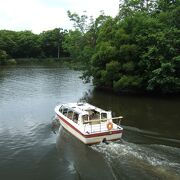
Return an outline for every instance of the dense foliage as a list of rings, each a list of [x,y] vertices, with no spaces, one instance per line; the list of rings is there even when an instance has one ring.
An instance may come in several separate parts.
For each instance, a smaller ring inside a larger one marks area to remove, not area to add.
[[[62,30],[63,29],[55,28],[57,29],[42,32],[38,35],[34,34],[30,31],[22,31],[18,32],[6,30],[1,30],[0,33],[0,61],[2,65],[5,61],[5,59],[12,58],[35,58],[56,57],[56,58],[63,57],[69,55],[63,50],[62,45],[66,31]]]
[[[69,19],[74,22],[74,30],[67,31],[59,28],[49,31],[45,31],[38,35],[34,34],[29,31],[18,32],[3,30],[0,31],[0,64],[3,64],[7,58],[46,57],[57,57],[70,56],[77,64],[81,63],[85,66],[83,78],[87,80],[92,76],[93,82],[96,87],[112,89],[118,92],[127,92],[131,91],[140,92],[180,93],[180,34],[180,0],[124,0],[119,6],[119,14],[114,18],[107,16],[102,12],[98,18],[88,17],[85,12],[80,16],[75,13],[68,12]]]
[[[114,18],[106,16],[102,13],[95,21],[91,20],[88,27],[84,22],[88,17],[69,13],[70,20],[74,21],[76,31],[72,31],[68,34],[66,46],[73,57],[86,62],[86,70],[84,74],[84,78],[93,77],[93,82],[97,87],[114,89],[116,91],[128,91],[152,92],[169,93],[180,92],[180,56],[179,52],[180,42],[180,7],[179,0],[126,0],[120,6],[119,14]],[[80,28],[80,25],[87,28]]]

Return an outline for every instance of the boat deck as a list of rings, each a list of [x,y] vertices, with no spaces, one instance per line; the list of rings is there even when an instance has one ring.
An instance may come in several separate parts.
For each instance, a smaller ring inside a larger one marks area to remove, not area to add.
[[[96,124],[92,125],[88,124],[84,125],[83,130],[84,132],[88,134],[100,132],[105,132],[109,131],[107,128],[107,124],[106,123],[102,123],[100,124]],[[117,125],[113,123],[113,129],[112,127],[111,131],[115,130],[119,130],[117,128]]]

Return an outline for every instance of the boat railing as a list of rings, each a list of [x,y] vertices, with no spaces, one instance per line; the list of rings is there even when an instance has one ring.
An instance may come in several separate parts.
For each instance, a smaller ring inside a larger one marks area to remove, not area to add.
[[[109,118],[102,119],[99,119],[87,120],[83,122],[84,127],[84,131],[87,132],[85,131],[89,132],[89,127],[92,134],[93,131],[94,132],[100,132],[105,129],[103,127],[104,124],[101,123],[106,122],[110,122],[114,123],[119,126],[120,126],[121,121],[123,117],[121,116],[117,117]],[[88,125],[90,126],[87,126]],[[88,128],[88,131],[87,130]]]

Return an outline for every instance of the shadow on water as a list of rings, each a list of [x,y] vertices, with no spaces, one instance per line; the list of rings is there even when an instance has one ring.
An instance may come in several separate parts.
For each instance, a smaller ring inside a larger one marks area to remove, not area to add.
[[[87,179],[85,180],[102,179],[110,180],[115,179],[115,178],[111,170],[111,169],[105,161],[102,154],[95,151],[89,146],[85,145],[82,143],[63,128],[61,126],[57,140],[57,147],[60,160],[61,161],[66,165],[66,172],[69,177],[66,178],[69,179],[69,178],[76,179]]]

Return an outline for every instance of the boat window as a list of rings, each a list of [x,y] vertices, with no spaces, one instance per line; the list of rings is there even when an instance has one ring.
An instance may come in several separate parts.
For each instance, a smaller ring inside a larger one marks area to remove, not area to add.
[[[94,111],[93,115],[93,119],[100,119],[100,113],[98,111]]]
[[[95,119],[100,119],[100,113],[97,111],[95,111],[94,116]]]
[[[63,106],[61,106],[59,110],[59,112],[61,112],[62,114],[63,110]]]
[[[89,114],[89,119],[92,120],[94,116],[94,111],[90,110],[87,110],[87,111]]]
[[[101,118],[100,117],[100,113],[98,111],[94,110],[88,110],[90,120],[97,119]]]
[[[75,112],[74,111],[73,118],[72,120],[76,123],[77,123],[79,115],[80,114],[78,114]]]
[[[73,111],[72,110],[68,110],[67,117],[72,120],[73,115]]]
[[[107,117],[107,113],[101,113],[101,119],[106,119]]]
[[[83,115],[82,117],[83,121],[88,121],[88,115]]]
[[[64,107],[63,110],[63,115],[67,116],[68,108]]]

